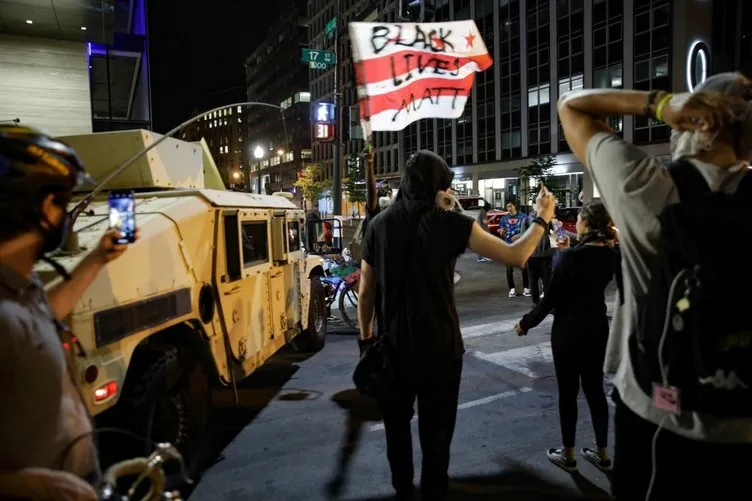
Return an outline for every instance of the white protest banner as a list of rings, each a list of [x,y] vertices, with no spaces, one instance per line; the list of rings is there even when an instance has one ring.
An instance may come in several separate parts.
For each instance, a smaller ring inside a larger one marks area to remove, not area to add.
[[[357,80],[361,122],[367,138],[374,131],[397,131],[422,118],[436,118],[455,119],[461,116],[474,82],[475,72],[485,70],[492,65],[492,60],[473,20],[437,23],[349,23],[349,31]]]

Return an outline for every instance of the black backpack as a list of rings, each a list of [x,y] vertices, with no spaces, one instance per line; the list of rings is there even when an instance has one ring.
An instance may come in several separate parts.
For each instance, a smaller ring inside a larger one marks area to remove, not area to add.
[[[629,339],[629,350],[634,373],[641,388],[647,395],[663,395],[661,409],[677,411],[693,411],[719,417],[752,417],[752,264],[745,244],[752,241],[752,175],[746,173],[733,195],[711,191],[702,174],[690,162],[680,161],[669,166],[669,171],[676,185],[681,202],[667,207],[659,217],[661,229],[657,256],[652,263],[648,292],[637,299],[638,313],[636,334]]]

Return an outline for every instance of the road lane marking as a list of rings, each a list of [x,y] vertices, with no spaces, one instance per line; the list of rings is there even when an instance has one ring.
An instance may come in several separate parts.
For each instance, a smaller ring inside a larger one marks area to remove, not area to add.
[[[459,410],[471,408],[490,403],[499,400],[515,396],[532,391],[532,388],[528,387],[523,387],[516,390],[511,390],[479,399],[463,403],[458,405],[457,408]],[[384,430],[384,423],[378,423],[369,427],[369,431],[375,431]],[[414,423],[417,419],[417,412],[412,419]]]

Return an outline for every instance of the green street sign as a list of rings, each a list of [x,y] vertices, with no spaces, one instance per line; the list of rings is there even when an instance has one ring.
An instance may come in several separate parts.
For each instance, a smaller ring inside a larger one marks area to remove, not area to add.
[[[304,48],[301,55],[301,61],[305,63],[323,63],[329,65],[334,65],[336,62],[336,60],[334,52],[328,51],[320,51]]]
[[[336,28],[336,21],[337,21],[336,17],[328,21],[325,27],[325,32],[327,35],[333,33]]]

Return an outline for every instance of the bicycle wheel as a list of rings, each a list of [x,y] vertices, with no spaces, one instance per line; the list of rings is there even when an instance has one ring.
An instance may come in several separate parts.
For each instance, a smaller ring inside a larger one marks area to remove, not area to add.
[[[358,329],[359,327],[357,316],[358,295],[356,290],[349,284],[346,281],[342,286],[339,293],[339,307],[342,318],[345,323],[354,329]]]

